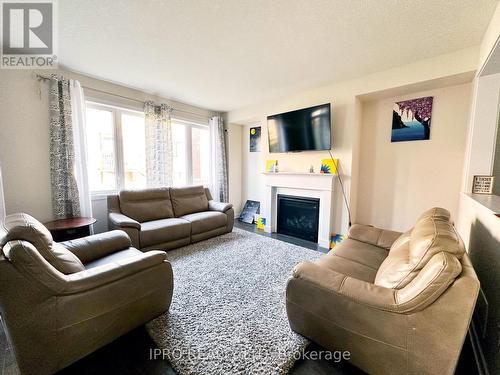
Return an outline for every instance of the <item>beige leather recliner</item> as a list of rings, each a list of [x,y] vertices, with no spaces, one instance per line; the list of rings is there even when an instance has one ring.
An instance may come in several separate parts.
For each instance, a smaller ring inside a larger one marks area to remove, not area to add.
[[[144,251],[155,249],[167,250],[183,246],[209,238],[231,232],[234,224],[234,212],[232,204],[217,202],[212,199],[210,191],[202,186],[190,186],[192,187],[169,188],[154,188],[138,190],[125,190],[116,195],[111,195],[107,197],[108,209],[109,229],[122,229],[130,236],[133,246]]]
[[[169,308],[173,291],[173,277],[171,265],[166,259],[166,253],[162,251],[152,251],[144,253],[132,247],[129,237],[123,231],[113,231],[62,243],[53,242],[50,232],[38,221],[25,213],[6,216],[4,223],[0,222],[0,313],[21,373],[42,375],[54,373],[115,339],[130,330],[143,324],[165,312]]]
[[[351,363],[371,374],[453,374],[469,325],[479,290],[479,282],[465,250],[463,243],[451,222],[449,212],[438,207],[424,213],[412,229],[404,233],[393,232],[364,225],[352,225],[347,239],[317,261],[300,263],[294,270],[293,277],[288,281],[286,302],[289,321],[293,330],[331,350],[345,350],[351,352]]]

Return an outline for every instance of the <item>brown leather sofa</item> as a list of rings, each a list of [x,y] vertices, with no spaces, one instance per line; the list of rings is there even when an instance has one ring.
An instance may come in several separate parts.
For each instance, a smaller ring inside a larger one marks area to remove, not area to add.
[[[411,230],[401,233],[379,229],[371,226],[353,225],[348,238],[317,261],[299,263],[288,283],[286,301],[288,318],[292,329],[331,350],[345,350],[350,352],[352,364],[371,374],[453,374],[469,325],[479,289],[479,282],[465,250],[463,243],[449,219],[449,212],[437,207],[424,213]]]
[[[123,231],[114,231],[62,243],[53,242],[50,232],[40,223],[26,213],[6,216],[4,223],[0,223],[0,313],[21,373],[42,375],[54,373],[115,339],[130,330],[147,322],[169,309],[173,291],[173,277],[171,265],[166,259],[166,253],[162,251],[142,252],[132,247],[128,237]]]
[[[116,195],[108,195],[108,216],[110,229],[120,229],[125,231],[131,239],[133,246],[144,251],[155,249],[168,250],[186,245],[219,235],[231,232],[234,224],[234,211],[231,203],[221,203],[213,200],[208,189],[201,186],[193,186],[182,188],[156,188],[140,190],[125,190]]]

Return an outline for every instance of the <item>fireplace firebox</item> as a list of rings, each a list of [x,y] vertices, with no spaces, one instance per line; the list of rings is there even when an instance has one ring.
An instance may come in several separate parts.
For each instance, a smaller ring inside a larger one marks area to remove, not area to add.
[[[277,232],[284,234],[314,242],[318,242],[319,212],[319,206],[320,200],[315,198],[310,198],[293,196],[278,194],[277,199]]]

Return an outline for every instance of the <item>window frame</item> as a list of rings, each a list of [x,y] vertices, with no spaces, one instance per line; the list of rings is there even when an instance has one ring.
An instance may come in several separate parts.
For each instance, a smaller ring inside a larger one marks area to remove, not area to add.
[[[193,185],[193,168],[192,161],[193,163],[192,154],[192,129],[195,128],[206,130],[208,131],[210,137],[210,128],[208,123],[206,124],[190,121],[185,120],[174,117],[171,118],[171,123],[174,124],[174,123],[182,125],[185,127],[185,134],[186,146],[185,153],[186,163],[189,167],[186,174],[186,185],[189,186]],[[209,142],[209,177],[212,166],[211,159],[211,142]],[[210,183],[210,176],[206,184],[203,185],[207,188]]]
[[[85,109],[89,108],[111,112],[113,120],[113,144],[114,158],[115,180],[116,189],[106,190],[90,190],[91,200],[96,200],[103,199],[120,191],[125,189],[125,172],[122,125],[122,120],[121,115],[124,114],[141,117],[145,122],[145,117],[143,112],[125,107],[111,104],[94,99],[88,98],[85,102]],[[203,129],[208,131],[210,137],[210,126],[208,122],[206,124],[200,121],[188,120],[172,116],[171,123],[179,124],[184,126],[184,136],[186,141],[185,154],[184,156],[188,167],[186,173],[186,180],[185,185],[189,186],[193,184],[192,131],[193,128]],[[211,155],[212,144],[209,140],[209,149],[208,153],[209,163],[208,181],[204,184],[205,188],[209,186],[212,166]]]
[[[124,155],[123,146],[122,120],[121,115],[124,114],[141,117],[145,120],[143,112],[122,107],[101,103],[90,99],[85,101],[86,109],[89,108],[111,112],[113,117],[113,145],[114,155],[115,183],[116,188],[111,190],[90,190],[91,199],[107,197],[109,195],[115,194],[121,190],[125,189]]]

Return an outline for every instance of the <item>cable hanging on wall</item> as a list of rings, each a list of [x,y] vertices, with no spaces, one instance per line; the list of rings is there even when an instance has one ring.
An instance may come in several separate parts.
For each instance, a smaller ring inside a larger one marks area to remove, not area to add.
[[[339,161],[333,158],[333,156],[331,152],[331,150],[328,150],[330,157],[331,158],[337,172],[338,179],[341,187],[341,190],[348,214],[348,223],[349,229],[352,225],[350,208],[345,191],[340,169]]]

